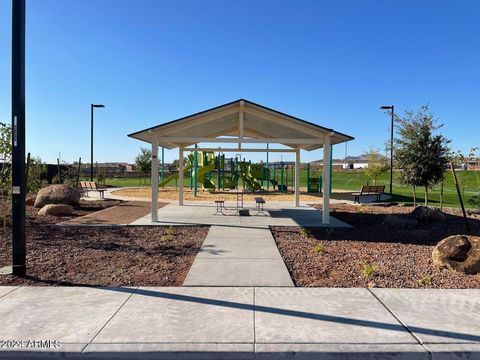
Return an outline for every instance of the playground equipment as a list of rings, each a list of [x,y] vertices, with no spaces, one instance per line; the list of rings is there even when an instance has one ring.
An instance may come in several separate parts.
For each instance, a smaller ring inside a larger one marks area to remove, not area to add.
[[[188,156],[188,162],[184,169],[184,175],[188,174],[190,181],[190,187],[196,195],[197,190],[200,184],[202,190],[207,190],[212,191],[230,189],[237,189],[241,182],[243,187],[251,191],[259,191],[263,189],[262,184],[262,177],[263,171],[260,165],[251,163],[244,160],[242,162],[238,157],[227,160],[223,154],[216,155],[212,152],[196,151]],[[161,187],[178,180],[180,174],[176,173],[166,178],[158,184]],[[216,173],[216,185],[213,180],[215,179],[215,171]]]
[[[295,174],[294,163],[280,161],[275,163],[269,163],[267,157],[267,163],[252,163],[241,158],[239,154],[233,157],[227,159],[224,154],[218,153],[217,155],[213,152],[195,151],[188,155],[188,159],[184,168],[184,172],[185,178],[189,179],[189,186],[196,197],[198,189],[210,191],[220,191],[237,189],[242,188],[254,192],[260,191],[264,189],[269,190],[270,186],[275,190],[285,194],[290,189],[294,189]],[[322,176],[319,176],[319,170],[311,169],[310,163],[306,166],[306,184],[308,193],[317,193],[322,192]],[[178,173],[165,178],[160,182],[159,186],[162,187],[174,181],[176,185],[179,177]]]

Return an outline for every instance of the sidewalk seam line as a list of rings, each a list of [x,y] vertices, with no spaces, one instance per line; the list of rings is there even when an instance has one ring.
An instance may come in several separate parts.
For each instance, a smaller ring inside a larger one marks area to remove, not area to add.
[[[254,334],[253,343],[253,347],[254,357],[255,359],[256,349],[256,304],[256,288],[254,285],[253,290],[253,336]]]
[[[0,295],[0,299],[1,299],[10,294],[16,290],[22,287],[23,286],[16,286],[15,288],[10,291],[6,293],[1,296]]]
[[[366,288],[369,293],[396,319],[397,322],[401,324],[404,328],[417,342],[427,353],[430,360],[432,359],[432,353],[431,351],[415,333],[409,328],[407,324],[402,321],[385,302],[380,299],[370,288]]]
[[[138,287],[137,286],[134,290],[120,306],[112,315],[101,328],[91,339],[85,346],[81,351],[80,353],[82,356],[83,358],[83,354],[85,350],[95,339],[100,333],[109,323],[118,313],[130,299],[133,295],[138,289]]]

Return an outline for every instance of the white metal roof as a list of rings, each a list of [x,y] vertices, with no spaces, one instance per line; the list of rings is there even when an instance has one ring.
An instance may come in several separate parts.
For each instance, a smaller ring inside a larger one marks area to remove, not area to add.
[[[325,135],[331,134],[331,145],[353,140],[351,136],[315,124],[243,99],[235,101],[191,115],[127,135],[133,138],[150,143],[157,142],[159,146],[170,149],[182,146],[186,147],[201,143],[260,143],[281,144],[296,149],[312,150],[322,148]]]

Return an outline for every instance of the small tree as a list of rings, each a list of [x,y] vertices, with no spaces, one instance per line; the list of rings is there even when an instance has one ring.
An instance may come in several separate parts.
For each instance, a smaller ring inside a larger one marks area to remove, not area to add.
[[[0,122],[0,211],[1,211],[0,215],[4,228],[7,224],[7,218],[10,213],[11,196],[12,176],[11,168],[12,152],[11,129],[9,125]]]
[[[145,148],[140,148],[140,152],[137,156],[135,160],[136,165],[138,173],[144,175],[150,172],[151,171],[152,151]]]
[[[42,175],[46,173],[47,169],[46,163],[42,162],[41,157],[31,157],[29,166],[28,170],[27,185],[27,193],[35,193],[39,191],[41,187],[42,183]]]
[[[376,149],[372,149],[365,153],[368,161],[368,165],[366,169],[365,168],[365,173],[369,178],[373,180],[373,184],[375,185],[377,178],[386,171],[390,168],[387,159],[383,156]]]
[[[105,164],[105,166],[101,166],[99,167],[97,163],[96,168],[96,181],[99,186],[104,187],[105,187],[105,185],[107,174],[107,170],[108,164]]]
[[[399,176],[401,182],[412,186],[414,190],[414,200],[416,204],[416,187],[423,187],[425,192],[425,206],[428,206],[428,191],[433,185],[442,181],[448,164],[449,158],[448,154],[449,150],[448,145],[449,141],[443,135],[434,133],[444,125],[437,125],[437,121],[429,110],[428,105],[424,105],[415,113],[411,111],[407,111],[404,117],[395,116],[398,132],[398,137],[395,141],[395,155],[394,155],[396,166],[400,169]]]
[[[470,161],[474,163],[475,164],[476,186],[476,195],[474,195],[468,200],[469,204],[478,210],[480,210],[480,178],[479,174],[480,164],[480,148],[476,147],[478,148],[474,148],[470,149],[470,152],[468,156]]]

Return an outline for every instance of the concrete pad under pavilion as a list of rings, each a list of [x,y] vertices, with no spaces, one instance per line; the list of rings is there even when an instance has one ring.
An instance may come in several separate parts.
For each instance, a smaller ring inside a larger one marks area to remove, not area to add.
[[[158,221],[154,222],[151,221],[151,214],[145,216],[129,224],[132,225],[149,225],[154,226],[158,225],[169,226],[200,225],[212,225],[242,227],[289,226],[316,227],[316,226],[341,227],[349,227],[351,226],[335,218],[330,216],[328,225],[323,223],[322,211],[314,208],[305,203],[294,206],[289,202],[271,201],[266,203],[264,214],[256,214],[254,202],[245,202],[244,207],[250,209],[250,216],[240,216],[236,215],[235,202],[226,202],[226,215],[216,214],[216,206],[212,202],[200,201],[186,201],[181,205],[171,203],[157,210],[157,215]]]

